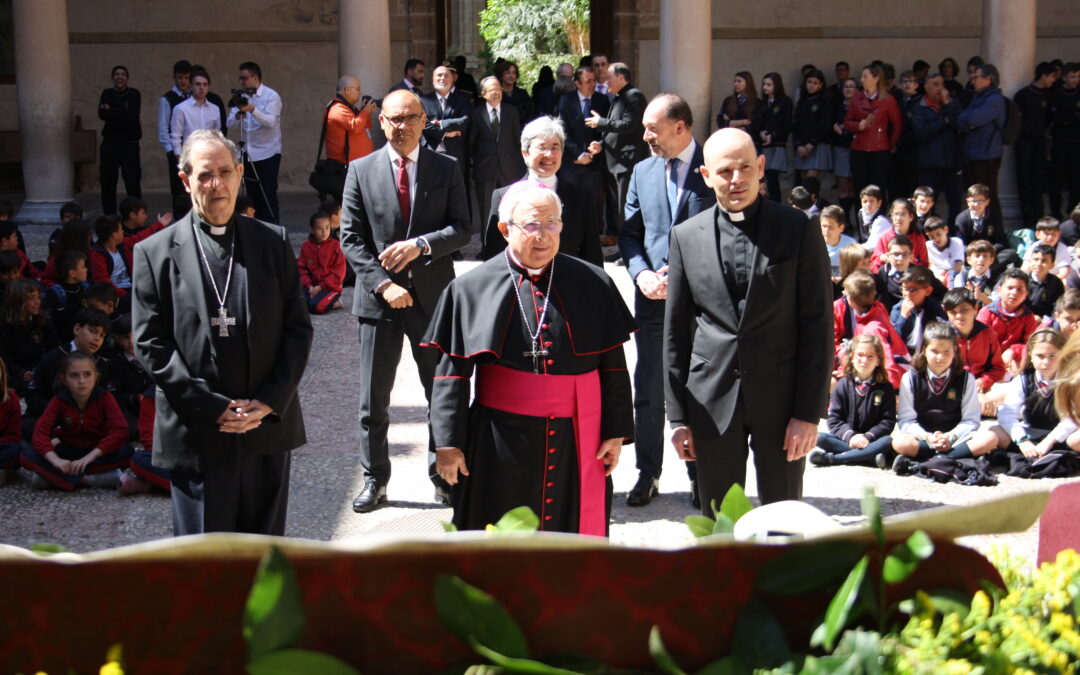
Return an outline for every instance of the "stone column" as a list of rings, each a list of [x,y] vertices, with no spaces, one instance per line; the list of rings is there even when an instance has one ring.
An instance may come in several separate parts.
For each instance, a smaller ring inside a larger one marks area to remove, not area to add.
[[[1000,75],[1000,87],[1004,95],[1010,98],[1033,79],[1036,48],[1036,27],[1037,0],[983,0],[982,55],[986,62],[995,65]],[[1007,224],[1019,223],[1020,218],[1015,157],[1012,146],[1005,146],[1003,155],[998,188],[1003,216]]]
[[[708,0],[660,0],[660,64],[659,75],[661,91],[675,93],[686,99],[694,115],[694,136],[702,143],[708,135],[711,127],[712,3]]]
[[[338,55],[339,75],[350,74],[360,77],[362,93],[381,99],[394,81],[391,62],[389,6],[388,0],[369,2],[362,0],[339,0],[338,15]]]
[[[13,7],[18,115],[19,119],[23,177],[26,198],[15,220],[30,223],[57,222],[60,205],[74,198],[74,168],[71,144],[74,125],[71,98],[71,75],[66,0],[15,0]]]

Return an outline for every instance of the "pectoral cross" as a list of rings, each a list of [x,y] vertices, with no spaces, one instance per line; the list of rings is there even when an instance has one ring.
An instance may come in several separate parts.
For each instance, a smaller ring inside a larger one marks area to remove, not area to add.
[[[229,337],[228,327],[236,324],[236,318],[228,315],[228,311],[224,306],[220,306],[217,317],[211,318],[210,322],[212,326],[219,327],[219,337]]]
[[[522,352],[524,356],[532,357],[533,361],[534,373],[539,373],[540,363],[540,359],[547,356],[549,353],[546,348],[538,349],[538,344],[536,340],[531,341],[531,351]]]

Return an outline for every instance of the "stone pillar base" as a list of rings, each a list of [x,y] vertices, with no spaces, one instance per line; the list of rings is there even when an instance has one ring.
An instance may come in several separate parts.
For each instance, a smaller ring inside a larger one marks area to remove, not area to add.
[[[37,201],[33,202],[25,201],[13,219],[17,224],[37,225],[59,225],[60,215],[60,209],[67,201]]]

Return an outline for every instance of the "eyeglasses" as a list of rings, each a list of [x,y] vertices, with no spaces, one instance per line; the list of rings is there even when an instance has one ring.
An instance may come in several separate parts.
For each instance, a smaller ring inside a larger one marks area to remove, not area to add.
[[[414,114],[413,115],[390,117],[383,117],[382,119],[394,126],[400,126],[404,125],[413,126],[419,123],[422,115]]]
[[[517,227],[527,234],[532,235],[539,233],[542,227],[548,232],[553,234],[561,232],[563,225],[562,220],[554,220],[544,223],[535,222],[523,223],[516,223],[511,221],[509,224]]]

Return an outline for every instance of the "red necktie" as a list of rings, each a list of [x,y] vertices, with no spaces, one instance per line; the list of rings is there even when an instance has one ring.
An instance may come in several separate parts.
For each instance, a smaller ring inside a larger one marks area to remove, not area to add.
[[[398,162],[397,183],[397,193],[402,216],[402,221],[405,229],[407,232],[410,222],[411,208],[409,186],[409,179],[406,167],[408,162],[408,158],[403,156],[399,158]]]

